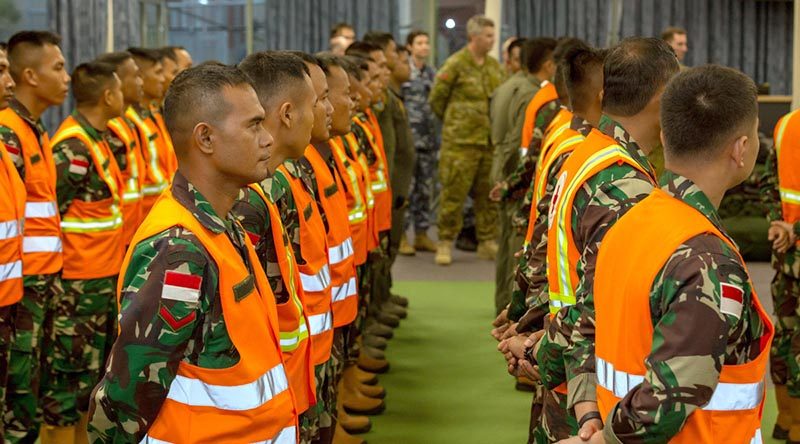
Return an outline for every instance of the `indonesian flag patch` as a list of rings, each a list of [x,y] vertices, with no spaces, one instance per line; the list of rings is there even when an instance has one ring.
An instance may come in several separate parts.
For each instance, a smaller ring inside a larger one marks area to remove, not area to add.
[[[17,162],[19,160],[21,153],[20,149],[16,147],[9,145],[5,145],[6,150],[10,156],[13,162]]]
[[[245,231],[250,241],[254,247],[258,244],[261,238],[262,237],[258,235],[249,231]]]
[[[86,175],[88,171],[89,162],[84,160],[78,159],[72,159],[69,166],[69,173],[81,175]]]
[[[164,299],[186,302],[196,302],[199,300],[202,277],[194,275],[172,271],[167,271],[165,275],[161,298]]]
[[[743,306],[743,299],[744,291],[741,287],[727,283],[721,283],[721,300],[720,311],[725,314],[736,317],[738,319],[740,318]]]

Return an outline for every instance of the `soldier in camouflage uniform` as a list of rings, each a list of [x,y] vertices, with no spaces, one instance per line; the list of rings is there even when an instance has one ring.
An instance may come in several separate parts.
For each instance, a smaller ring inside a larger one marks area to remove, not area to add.
[[[772,436],[779,440],[789,438],[790,429],[797,428],[798,420],[792,411],[792,403],[800,403],[800,320],[798,299],[800,298],[800,251],[795,243],[782,251],[777,249],[772,253],[771,263],[775,273],[771,285],[774,311],[777,318],[770,362],[771,379],[774,384],[778,408],[778,416]],[[795,149],[796,143],[781,137],[770,150],[761,180],[760,194],[762,198],[763,207],[767,212],[767,219],[771,224],[784,225],[796,238],[800,230],[800,224],[794,223],[791,227],[784,219],[778,171],[779,163],[778,151]],[[785,125],[792,125],[795,111],[783,117]],[[769,232],[771,239],[774,229],[780,227],[770,227]],[[780,120],[775,134],[780,133]]]
[[[232,339],[228,327],[219,282],[221,269],[196,234],[181,226],[174,226],[148,238],[135,241],[129,252],[128,266],[123,271],[119,296],[120,312],[120,333],[112,349],[105,376],[93,392],[90,414],[89,434],[92,444],[142,442],[159,415],[180,364],[197,366],[204,369],[228,369],[238,364],[247,365]],[[265,115],[249,82],[238,69],[211,65],[194,68],[180,74],[174,82],[181,94],[177,98],[168,93],[165,111],[178,155],[181,159],[181,170],[175,174],[170,191],[175,200],[194,216],[210,234],[224,234],[239,254],[238,260],[251,271],[260,265],[251,263],[245,231],[230,211],[233,204],[242,194],[240,187],[262,180],[268,173],[265,159],[271,138],[261,125]],[[200,134],[176,134],[173,129],[179,125],[182,129],[203,125],[215,134],[210,147],[214,154],[207,155],[192,141],[200,138]],[[167,275],[179,275],[198,283],[196,291],[182,290],[179,296],[165,284]],[[269,353],[280,356],[279,343],[271,338],[259,339]],[[263,301],[267,310],[275,312],[273,299],[264,297]],[[203,94],[205,106],[193,108],[199,94]],[[217,120],[221,115],[226,117],[219,127],[207,122]],[[202,178],[193,183],[186,176]],[[220,441],[230,441],[229,437],[219,437]],[[212,201],[205,196],[217,196]]]
[[[11,443],[36,441],[42,412],[39,403],[39,391],[43,344],[44,338],[48,336],[53,301],[60,299],[63,292],[60,273],[31,275],[25,271],[25,262],[23,258],[24,287],[25,291],[22,301],[16,304],[16,335],[11,345],[8,386],[4,405],[11,406],[5,413],[5,439]],[[30,128],[42,147],[48,133],[39,117],[48,107],[61,105],[68,92],[69,77],[64,68],[64,59],[59,48],[60,38],[48,32],[23,31],[14,35],[9,41],[8,54],[12,76],[16,83],[15,98],[9,102],[10,110],[17,114]],[[26,150],[22,145],[20,137],[0,119],[0,136],[13,160],[20,178],[27,180],[23,155]],[[23,69],[32,69],[38,72],[48,69],[48,75],[41,78],[37,84],[28,83],[22,75]],[[30,159],[44,160],[37,154]]]
[[[652,330],[652,347],[645,351],[643,381],[620,391],[618,404],[610,406],[603,431],[595,433],[588,442],[631,442],[650,443],[671,441],[680,431],[687,442],[701,439],[702,434],[720,428],[720,443],[734,437],[745,443],[755,434],[754,443],[759,441],[761,410],[722,406],[719,418],[736,418],[745,423],[752,420],[745,436],[710,424],[710,416],[697,417],[713,397],[747,404],[751,398],[761,399],[763,388],[759,385],[752,394],[741,388],[733,395],[715,393],[723,366],[737,366],[765,359],[772,332],[771,321],[759,304],[745,265],[733,241],[725,232],[716,209],[726,189],[751,174],[758,152],[756,87],[752,80],[735,70],[714,65],[684,71],[668,85],[661,102],[666,172],[661,181],[664,194],[689,206],[718,230],[720,234],[704,233],[683,241],[658,270],[646,295],[636,294],[614,295],[615,290],[636,288],[631,275],[611,276],[618,258],[600,253],[595,284],[599,306],[608,311],[641,299],[649,300]],[[626,247],[628,235],[618,230],[627,225],[620,223],[610,229],[601,248],[616,252]],[[597,336],[614,349],[636,342],[611,336],[623,330],[607,325],[598,325]],[[661,231],[650,229],[648,237],[635,239],[636,257],[640,257],[643,242],[656,245],[663,240]],[[751,381],[763,378],[756,365],[740,377]],[[620,271],[638,266],[633,258],[625,258]],[[606,377],[597,384],[610,391]],[[745,385],[734,376],[733,385]],[[630,334],[643,333],[635,327]],[[685,121],[694,122],[694,126],[687,127]],[[673,168],[683,173],[672,173]]]
[[[568,400],[566,407],[575,410],[575,419],[581,419],[586,413],[596,410],[593,340],[594,314],[591,291],[598,248],[605,232],[636,203],[648,195],[653,188],[656,178],[643,150],[648,151],[659,144],[658,125],[651,121],[641,127],[641,140],[634,140],[620,122],[610,117],[611,115],[633,127],[629,117],[645,113],[653,117],[652,108],[658,106],[657,94],[661,88],[679,69],[674,55],[662,41],[656,39],[628,38],[610,52],[604,63],[604,111],[610,115],[604,115],[599,124],[599,130],[620,145],[637,164],[638,168],[626,163],[613,163],[590,177],[577,189],[571,210],[572,230],[575,246],[581,254],[577,267],[578,282],[575,291],[576,305],[567,305],[557,311],[531,357],[539,364],[539,371],[546,387],[553,389],[568,380]],[[636,100],[629,100],[631,93],[629,84],[642,85],[635,94]],[[544,285],[539,300],[548,299],[549,285]],[[589,420],[589,426],[599,427],[599,421]],[[624,90],[608,85],[626,85]],[[532,347],[534,342],[530,340],[525,345]],[[548,248],[554,248],[556,244],[548,244]]]
[[[90,263],[77,264],[65,262],[63,284],[64,296],[54,302],[52,334],[45,346],[46,376],[42,381],[41,396],[45,425],[42,435],[43,442],[68,442],[64,434],[72,434],[79,438],[75,442],[86,442],[85,434],[90,392],[100,378],[108,349],[116,331],[116,287],[118,270],[111,269],[99,270]],[[124,104],[120,81],[111,65],[91,63],[79,65],[73,72],[73,94],[78,105],[66,125],[74,119],[96,148],[87,145],[76,136],[61,132],[68,128],[60,129],[56,136],[60,140],[53,148],[53,157],[57,173],[56,188],[65,239],[70,233],[65,225],[67,213],[76,205],[95,203],[96,211],[107,211],[114,201],[121,202],[121,188],[110,188],[100,171],[112,176],[117,184],[121,183],[121,175],[105,138],[108,121],[122,114]],[[80,257],[80,253],[69,250],[81,247],[65,241],[65,257]],[[96,165],[94,149],[109,157],[105,165]],[[114,255],[119,264],[122,259],[124,245],[119,244]],[[77,232],[75,236],[105,235],[103,229],[87,233]],[[122,241],[121,215],[117,214],[119,224],[116,229]],[[88,273],[94,278],[78,279],[74,274]],[[82,256],[90,261],[98,259],[92,256]],[[87,215],[74,213],[76,219]],[[106,208],[98,207],[105,202]]]
[[[413,226],[415,236],[413,246],[408,244],[404,250],[401,243],[401,254],[413,254],[415,250],[434,251],[436,247],[427,234],[433,215],[432,206],[436,185],[436,174],[439,148],[435,118],[428,102],[428,98],[436,75],[434,68],[426,63],[429,53],[429,36],[420,30],[408,34],[407,45],[411,53],[411,79],[403,84],[402,91],[404,97],[416,155],[413,178],[409,199],[408,215],[405,221],[405,233]]]
[[[462,227],[462,211],[465,198],[469,193],[474,199],[479,245],[478,253],[480,257],[493,260],[497,251],[496,238],[497,207],[489,200],[491,159],[492,153],[489,144],[490,125],[488,108],[490,95],[503,79],[502,69],[497,61],[487,54],[495,42],[495,29],[492,21],[482,16],[475,16],[467,23],[468,45],[451,56],[438,72],[429,97],[432,111],[443,121],[442,144],[439,167],[439,177],[442,187],[438,220],[439,242],[437,246],[436,263],[445,266],[452,261],[450,246]]]

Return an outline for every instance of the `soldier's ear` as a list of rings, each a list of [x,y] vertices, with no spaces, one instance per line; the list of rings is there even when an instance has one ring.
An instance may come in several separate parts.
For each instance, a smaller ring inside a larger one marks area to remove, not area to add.
[[[200,122],[194,127],[192,135],[200,151],[205,154],[213,154],[214,151],[213,146],[213,130],[210,125],[204,122]]]
[[[287,101],[280,104],[278,115],[281,121],[281,123],[289,129],[291,129],[292,125],[292,114],[294,110],[294,107],[292,103]]]

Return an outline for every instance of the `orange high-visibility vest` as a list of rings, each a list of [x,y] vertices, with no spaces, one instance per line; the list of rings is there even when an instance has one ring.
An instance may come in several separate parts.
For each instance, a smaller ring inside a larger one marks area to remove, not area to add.
[[[95,170],[109,189],[111,197],[90,203],[79,199],[73,199],[61,220],[64,264],[62,276],[66,279],[94,279],[117,275],[120,270],[125,251],[121,204],[122,176],[115,159],[106,141],[96,142],[73,117],[68,116],[56,133],[51,143],[54,146],[68,139],[77,139],[87,147]]]
[[[151,443],[254,442],[296,443],[298,430],[297,410],[279,344],[278,322],[274,297],[252,245],[246,240],[247,252],[252,270],[247,267],[226,233],[214,233],[206,228],[167,190],[153,208],[131,243],[135,245],[174,226],[181,226],[195,235],[216,264],[219,272],[219,293],[227,332],[239,355],[239,362],[228,369],[209,369],[181,362],[161,409],[143,441]],[[252,289],[249,295],[237,297],[233,289],[247,282]],[[123,273],[127,272],[134,248],[129,248],[123,264]],[[120,279],[117,290],[118,301],[124,279]],[[129,270],[135,274],[141,270]]]
[[[165,151],[165,147],[160,130],[152,119],[143,119],[133,107],[129,107],[125,114],[135,125],[139,133],[143,158],[146,165],[144,183],[142,188],[143,198],[142,210],[145,217],[163,191],[167,189],[171,182],[172,176],[167,166],[167,161],[163,158],[169,154]]]
[[[554,84],[546,80],[541,83],[540,88],[528,104],[525,111],[525,115],[522,130],[520,150],[521,157],[527,155],[528,148],[532,140],[536,121],[536,116],[541,108],[548,103],[558,99],[558,94]]]
[[[328,260],[331,276],[331,297],[333,316],[333,327],[340,327],[352,323],[355,319],[358,309],[358,292],[355,265],[354,246],[350,230],[348,209],[345,190],[337,170],[331,171],[317,150],[313,146],[305,151],[305,157],[309,162],[314,170],[317,182],[317,190],[322,208],[328,222],[327,240],[328,246]]]
[[[127,165],[125,169],[121,171],[123,181],[122,202],[123,226],[123,236],[125,245],[129,244],[136,230],[144,218],[143,209],[143,190],[146,166],[141,153],[141,146],[135,133],[136,129],[130,127],[123,117],[118,117],[108,122],[108,128],[125,145]]]
[[[790,223],[800,222],[800,113],[796,110],[784,116],[778,121],[774,133],[774,143],[778,164],[778,178],[783,220]]]
[[[607,136],[598,130],[594,129],[583,142],[572,148],[573,152],[563,166],[551,200],[548,224],[547,271],[550,310],[551,318],[563,307],[576,304],[575,294],[579,282],[577,267],[581,252],[576,247],[572,231],[572,210],[574,199],[583,184],[594,175],[614,163],[626,163],[648,175],[655,187],[657,181],[648,171],[637,163],[614,139]],[[566,384],[562,384],[555,390],[566,394]]]
[[[331,150],[338,174],[342,179],[343,191],[347,206],[350,233],[353,241],[354,255],[354,265],[360,265],[366,262],[368,251],[368,213],[366,189],[363,179],[363,172],[360,165],[350,159],[344,146],[345,142],[340,136],[329,139],[328,144]]]
[[[162,162],[162,168],[167,171],[169,178],[173,177],[178,167],[177,158],[175,154],[173,144],[165,123],[161,110],[156,107],[151,107],[151,114],[159,131],[162,152],[166,154],[161,158]]]
[[[657,181],[649,170],[641,165],[622,147],[612,138],[594,128],[583,142],[577,146],[562,167],[550,206],[547,259],[547,272],[551,313],[557,312],[561,307],[575,305],[575,293],[579,280],[576,268],[581,253],[576,246],[572,234],[572,213],[573,203],[577,193],[585,182],[599,172],[614,163],[627,164],[647,175],[655,188]]]
[[[296,205],[299,222],[301,251],[305,263],[298,265],[307,313],[309,332],[311,336],[312,361],[316,366],[329,361],[333,338],[333,314],[331,310],[331,278],[328,260],[328,247],[325,226],[314,198],[306,189],[302,180],[293,176],[282,164],[278,169],[286,178]]]
[[[365,132],[368,145],[367,149],[371,149],[376,154],[376,161],[368,167],[371,185],[371,190],[374,196],[375,202],[375,206],[376,228],[378,233],[391,229],[392,194],[390,186],[388,166],[385,153],[382,147],[379,143],[376,135],[380,132],[379,128],[375,129],[367,122],[362,121],[358,117],[354,117],[354,122]]]
[[[549,126],[542,145],[536,165],[533,187],[533,196],[524,246],[526,247],[531,244],[535,222],[538,217],[538,202],[543,198],[552,165],[561,155],[572,151],[578,143],[582,142],[585,138],[577,131],[570,129],[571,120],[573,115],[568,109],[562,108]]]
[[[259,184],[251,184],[250,189],[255,191],[261,198],[268,208],[272,238],[275,247],[282,279],[290,294],[289,300],[277,305],[277,310],[280,332],[280,345],[283,355],[290,383],[293,389],[298,413],[303,413],[312,405],[316,404],[316,388],[309,336],[309,330],[306,315],[306,307],[297,264],[282,223],[279,211],[275,205],[266,195]]]
[[[0,194],[0,306],[12,305],[20,300],[23,294],[23,283],[22,279],[23,259],[22,255],[23,237],[22,233],[24,222],[26,196],[25,185],[20,178],[4,144],[0,141],[0,190],[4,190]]]
[[[365,153],[361,149],[356,138],[355,134],[351,132],[345,135],[343,145],[346,153],[352,164],[358,163],[361,173],[359,180],[363,182],[367,205],[367,226],[368,230],[367,245],[368,251],[371,251],[379,245],[379,228],[376,215],[377,207],[372,185],[373,181],[369,172],[369,168]]]
[[[25,209],[23,248],[23,275],[55,274],[61,270],[63,263],[61,229],[55,186],[56,178],[55,166],[52,156],[52,148],[47,134],[42,134],[42,145],[31,127],[11,108],[0,111],[0,125],[10,128],[18,137],[22,146],[20,154],[23,158],[25,170],[25,185],[27,195]]]
[[[650,195],[627,212],[606,234],[600,247],[594,283],[596,319],[597,400],[600,412],[605,419],[621,398],[643,381],[646,373],[645,362],[652,349],[653,335],[650,306],[650,294],[655,277],[679,246],[689,239],[704,233],[717,236],[738,253],[737,247],[701,213],[684,202],[656,188]],[[745,443],[760,442],[760,424],[765,395],[764,379],[774,329],[770,317],[762,308],[751,281],[752,295],[751,303],[765,326],[764,335],[760,338],[761,352],[755,360],[739,365],[723,365],[719,381],[708,404],[691,413],[680,432],[671,439],[670,443]],[[669,221],[669,223],[653,223],[653,221]],[[746,266],[740,255],[740,264]]]

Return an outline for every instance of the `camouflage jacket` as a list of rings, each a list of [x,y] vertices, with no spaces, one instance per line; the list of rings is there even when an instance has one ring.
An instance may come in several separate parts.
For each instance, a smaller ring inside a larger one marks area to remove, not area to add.
[[[0,142],[4,143],[21,179],[25,181],[25,169],[21,143],[19,137],[10,128],[0,125]],[[31,114],[23,104],[14,98],[9,101],[9,107],[17,113],[30,127],[39,139],[40,145],[42,142],[42,137],[48,133],[41,119],[34,119]]]
[[[503,80],[502,68],[497,60],[487,55],[482,65],[477,64],[468,48],[464,47],[448,58],[437,74],[428,99],[432,110],[443,122],[442,141],[447,143],[488,146],[490,129],[489,114],[489,97]]]
[[[765,327],[752,303],[754,296],[749,277],[736,251],[714,234],[702,234],[689,239],[677,248],[654,278],[650,293],[650,310],[653,329],[653,346],[645,362],[646,372],[644,382],[634,388],[613,408],[605,422],[604,434],[607,442],[644,443],[666,443],[680,431],[689,415],[696,409],[708,403],[718,382],[722,365],[739,365],[754,360],[761,351],[761,338]],[[709,199],[692,181],[666,170],[662,179],[662,189],[691,206],[710,220],[724,234],[721,220]],[[744,289],[741,316],[720,311],[721,297],[721,283],[730,283]]]
[[[515,275],[515,282],[508,318],[521,321],[517,329],[521,332],[542,329],[544,315],[549,313],[547,292],[542,292],[542,288],[547,286],[546,266],[547,258],[547,234],[549,218],[549,209],[556,183],[562,166],[571,153],[567,152],[554,159],[549,171],[542,171],[546,176],[545,190],[542,197],[537,203],[537,219],[528,222],[535,224],[530,244],[524,251],[520,259]],[[593,128],[590,123],[574,115],[569,127],[586,137]]]
[[[581,255],[576,268],[579,281],[576,292],[576,304],[563,308],[557,312],[539,346],[537,357],[544,382],[550,389],[568,381],[569,397],[568,401],[570,408],[577,402],[595,399],[594,310],[592,292],[595,264],[600,243],[608,229],[635,204],[645,198],[654,188],[654,171],[637,143],[623,127],[608,117],[602,116],[598,129],[615,139],[649,175],[625,163],[615,163],[602,170],[583,183],[576,193],[573,203],[571,219],[573,239]],[[541,291],[547,292],[549,288],[546,284]]]
[[[546,128],[555,117],[561,107],[561,102],[557,100],[546,103],[536,114],[533,136],[525,156],[521,158],[519,163],[514,171],[505,179],[506,187],[503,191],[502,195],[504,199],[516,200],[524,197],[526,191],[529,190],[534,178],[536,164]]]
[[[435,70],[429,65],[425,65],[421,68],[417,68],[416,64],[412,60],[410,80],[402,85],[402,92],[415,147],[417,151],[435,151],[438,147],[438,137],[435,117],[429,103],[428,98],[434,82]]]
[[[409,192],[416,159],[416,154],[408,118],[407,111],[402,93],[389,86],[389,94],[392,98],[394,118],[395,148],[392,156],[387,152],[387,160],[393,197],[397,203],[395,207],[401,206]]]
[[[518,163],[521,135],[525,117],[525,109],[532,98],[539,89],[540,80],[522,70],[509,78],[494,91],[490,100],[491,141],[494,148],[492,167],[490,176],[493,184],[501,181],[511,174]]]
[[[760,191],[762,202],[766,210],[769,221],[782,220],[783,216],[778,177],[778,157],[774,147],[769,153],[763,175],[761,178]],[[800,278],[800,249],[795,245],[785,253],[781,254],[773,251],[772,258],[772,264],[775,269],[794,278]],[[794,223],[794,232],[800,237],[800,222]]]
[[[228,335],[218,288],[219,270],[212,257],[193,233],[182,227],[175,226],[134,245],[129,264],[123,275],[120,296],[120,333],[112,349],[105,375],[95,390],[90,408],[89,436],[92,443],[139,443],[157,417],[181,361],[204,368],[219,369],[231,367],[239,361],[239,354]],[[203,196],[179,171],[174,178],[171,190],[176,200],[194,215],[203,226],[215,233],[226,233],[241,255],[249,270],[258,264],[250,264],[244,249],[244,231],[231,214],[222,219]],[[199,299],[194,302],[180,301],[162,297],[165,276],[168,271],[202,277]]]
[[[88,147],[77,138],[67,138],[53,147],[53,157],[57,175],[56,188],[59,211],[63,217],[74,199],[89,202],[98,201],[112,197],[111,190],[98,172]],[[107,131],[100,131],[92,127],[86,119],[75,110],[72,115],[88,135],[95,141],[102,142],[107,135]]]

